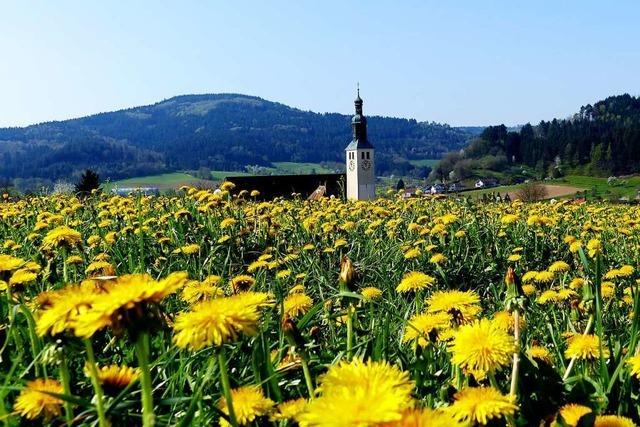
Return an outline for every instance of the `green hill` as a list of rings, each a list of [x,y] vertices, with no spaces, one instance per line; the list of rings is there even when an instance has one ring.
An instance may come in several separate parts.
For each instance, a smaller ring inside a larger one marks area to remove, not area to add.
[[[626,94],[607,98],[594,104],[581,107],[578,113],[567,119],[544,121],[535,126],[527,124],[513,131],[503,125],[488,127],[461,152],[450,153],[434,168],[432,178],[465,179],[477,176],[498,176],[516,180],[531,176],[538,178],[551,177],[555,178],[565,175],[584,175],[606,177],[613,175],[626,175],[640,172],[640,98]]]
[[[95,169],[104,178],[113,180],[205,168],[212,170],[242,171],[248,164],[272,169],[283,162],[336,164],[343,161],[344,149],[351,137],[350,116],[332,113],[321,114],[297,109],[256,97],[236,94],[180,95],[155,104],[64,121],[44,123],[22,128],[0,128],[0,178],[11,179],[18,178],[71,179],[85,168]],[[421,122],[409,119],[382,117],[369,117],[369,134],[377,149],[377,167],[380,174],[406,174],[421,167],[410,164],[409,160],[440,158],[446,152],[463,147],[473,132],[454,128],[442,124]]]

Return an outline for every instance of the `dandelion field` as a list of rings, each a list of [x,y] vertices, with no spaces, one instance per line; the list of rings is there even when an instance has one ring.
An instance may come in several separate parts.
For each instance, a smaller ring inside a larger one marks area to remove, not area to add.
[[[231,185],[221,194],[189,188],[172,197],[124,197],[95,194],[83,200],[69,196],[46,196],[0,202],[0,422],[4,425],[138,425],[465,426],[476,425],[633,426],[640,422],[639,282],[640,207],[600,203],[486,204],[445,199],[401,199],[392,194],[372,202],[278,200],[263,203],[250,193],[235,194]]]

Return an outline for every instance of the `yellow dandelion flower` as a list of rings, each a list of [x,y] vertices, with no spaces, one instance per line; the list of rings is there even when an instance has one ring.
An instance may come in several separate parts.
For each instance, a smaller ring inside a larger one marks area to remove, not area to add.
[[[52,250],[62,245],[70,247],[78,245],[82,242],[82,237],[80,233],[66,226],[58,226],[47,233],[47,235],[43,238],[42,249],[45,250]]]
[[[535,294],[537,290],[535,286],[531,284],[524,284],[523,286],[522,284],[522,289],[525,296],[529,296]]]
[[[415,247],[408,250],[404,253],[404,258],[407,259],[413,259],[419,257],[421,254],[421,252],[419,248]]]
[[[291,270],[286,269],[284,270],[278,271],[276,274],[276,278],[279,279],[283,279],[289,277],[291,274]]]
[[[149,322],[141,322],[149,308],[156,305],[167,296],[176,292],[187,282],[187,274],[183,272],[171,273],[164,279],[157,281],[145,274],[135,274],[119,276],[106,291],[97,295],[89,311],[76,319],[75,334],[80,337],[89,338],[100,329],[110,326],[118,333],[130,328],[148,324]]]
[[[100,367],[98,371],[98,379],[107,392],[115,392],[123,389],[138,380],[140,373],[139,369],[126,366],[112,365]]]
[[[456,333],[452,342],[448,349],[452,354],[451,362],[481,378],[488,373],[496,371],[509,363],[516,348],[513,337],[506,331],[493,322],[487,319],[481,319],[470,324],[461,326]]]
[[[613,415],[599,415],[595,417],[594,427],[636,427],[636,424],[629,418],[623,416]]]
[[[609,299],[613,297],[615,292],[615,286],[612,282],[608,281],[605,281],[601,283],[601,294],[604,299]]]
[[[67,287],[57,291],[42,293],[37,298],[42,302],[47,301],[43,305],[47,307],[38,315],[36,322],[36,333],[40,336],[48,335],[55,336],[65,331],[70,331],[74,329],[78,319],[88,311],[96,298],[96,294],[90,290],[87,286],[67,286]]]
[[[565,272],[570,270],[570,265],[567,263],[563,261],[557,261],[553,263],[552,263],[550,267],[549,266],[548,271],[556,273],[557,272]]]
[[[535,277],[535,281],[538,283],[549,283],[553,280],[555,275],[553,272],[549,271],[542,271],[537,273]]]
[[[449,327],[449,317],[447,313],[440,312],[438,313],[424,313],[413,316],[407,323],[402,341],[405,342],[415,342],[421,347],[426,347],[429,343],[437,338],[438,331],[446,329]]]
[[[361,294],[363,297],[365,301],[373,301],[381,297],[383,293],[383,291],[376,287],[366,287],[361,290]]]
[[[620,277],[621,277],[621,273],[619,269],[612,269],[605,273],[603,277],[605,279],[614,279]]]
[[[593,334],[581,335],[575,334],[568,338],[567,348],[565,351],[565,356],[567,359],[576,357],[575,358],[583,360],[590,360],[599,359],[600,355],[599,348],[600,344],[600,340],[598,336]],[[609,352],[606,346],[603,345],[602,350],[604,359],[609,358]]]
[[[63,400],[46,393],[52,393],[63,394],[63,388],[60,382],[52,379],[36,379],[36,380],[28,382],[26,388],[21,391],[14,404],[14,410],[23,417],[29,420],[34,420],[41,417],[48,421],[61,415]]]
[[[19,269],[14,272],[9,280],[9,285],[13,287],[16,286],[23,286],[29,283],[34,282],[37,278],[37,274],[25,269]]]
[[[286,401],[282,403],[277,405],[275,412],[271,414],[270,419],[273,422],[289,420],[296,420],[299,415],[304,412],[308,402],[305,398],[299,398],[298,399]]]
[[[259,386],[251,385],[231,390],[231,397],[235,414],[239,425],[246,425],[253,422],[256,418],[267,415],[276,404],[270,399],[265,397],[262,390]],[[222,412],[228,415],[228,408],[224,397],[220,400],[219,407]],[[225,427],[230,425],[222,416],[219,421],[221,427]]]
[[[447,260],[446,256],[440,253],[436,253],[430,258],[429,262],[435,264],[440,264],[446,261]]]
[[[522,282],[525,283],[531,282],[535,280],[539,272],[537,271],[527,271],[522,277]]]
[[[174,324],[174,343],[181,348],[188,348],[195,351],[210,345],[221,346],[224,342],[237,340],[240,334],[252,335],[256,333],[260,319],[260,309],[274,304],[270,294],[258,292],[245,292],[228,297],[219,298],[197,304],[193,307],[192,311],[180,313],[177,317]]]
[[[226,218],[221,221],[220,226],[219,224],[220,229],[226,229],[231,227],[237,223],[237,220],[233,218]]]
[[[194,254],[198,253],[200,249],[200,245],[196,244],[187,244],[189,245],[182,246],[180,249],[181,253],[188,255]]]
[[[627,277],[631,276],[634,272],[635,270],[633,266],[629,265],[623,265],[619,270],[621,278],[622,277]]]
[[[436,291],[426,300],[428,313],[437,313],[442,312],[448,314],[452,323],[457,324],[462,324],[467,323],[475,319],[481,310],[480,303],[480,297],[473,291],[465,291],[452,290],[448,291]]]
[[[343,361],[329,368],[328,372],[318,379],[320,384],[317,390],[319,396],[309,402],[306,409],[298,418],[301,425],[324,427],[347,426],[364,426],[400,420],[404,411],[413,406],[412,392],[414,387],[409,378],[409,374],[384,361],[376,362],[355,359],[350,362]]]
[[[297,284],[290,289],[288,293],[291,294],[299,293],[303,293],[305,292],[305,288],[303,284]]]
[[[640,379],[640,354],[630,357],[625,363],[629,366],[630,374],[638,379]]]
[[[517,411],[518,407],[510,397],[503,395],[497,389],[490,387],[470,387],[462,390],[454,395],[454,403],[444,410],[451,414],[456,420],[464,422],[470,425],[476,424],[486,425],[492,420],[512,415]]]
[[[573,404],[567,404],[560,408],[559,413],[565,423],[569,427],[575,427],[583,416],[593,412],[591,408],[582,405],[571,403]]]
[[[0,254],[0,273],[3,272],[13,271],[18,269],[22,267],[25,263],[25,261],[19,258],[4,254]]]
[[[587,248],[589,256],[593,258],[595,257],[602,252],[602,243],[600,240],[596,239],[591,239],[587,244]]]
[[[582,242],[578,240],[577,240],[569,244],[569,249],[571,253],[577,253],[582,247]]]
[[[587,281],[583,278],[577,277],[573,279],[572,279],[570,283],[569,282],[569,287],[574,290],[580,289],[586,282]]]
[[[210,281],[206,279],[200,282],[198,281],[189,281],[183,288],[181,294],[183,300],[191,305],[204,301],[224,296],[224,292],[223,289],[217,286]],[[220,280],[219,276],[214,276],[218,278],[217,284]]]
[[[546,363],[551,364],[552,360],[550,351],[546,348],[538,345],[533,345],[526,351],[531,358],[546,362]]]
[[[502,216],[500,220],[502,224],[506,225],[511,224],[515,222],[519,219],[518,215],[512,214],[506,214]]]
[[[305,314],[313,305],[313,299],[304,293],[293,293],[286,297],[283,303],[283,307],[284,315],[288,316],[292,318],[296,318],[300,316]]]
[[[379,424],[379,427],[461,427],[467,425],[455,419],[450,413],[443,409],[435,409],[425,408],[419,409],[408,409],[403,412],[400,420]]]
[[[81,264],[84,262],[82,257],[78,255],[71,255],[73,256],[69,256],[65,261],[66,264],[70,265]]]
[[[413,271],[404,275],[404,276],[400,283],[396,288],[396,291],[401,293],[412,292],[422,289],[428,288],[435,283],[435,279],[433,277],[421,272]]]
[[[259,260],[252,262],[247,268],[248,273],[253,273],[258,270],[267,268],[269,264],[267,261],[263,260]]]
[[[513,314],[507,311],[499,311],[494,313],[492,321],[499,327],[507,331],[513,331],[515,324],[515,318]],[[525,324],[524,317],[520,315],[519,320],[519,326],[522,330]]]
[[[97,274],[98,275],[112,275],[115,271],[114,267],[109,262],[105,261],[94,261],[89,264],[85,270],[85,273],[91,275]]]
[[[229,282],[230,287],[233,293],[243,292],[247,291],[255,285],[255,280],[252,276],[246,275],[239,275],[232,278]]]
[[[339,248],[347,245],[347,240],[343,238],[338,238],[334,243],[334,248],[337,249]]]
[[[519,254],[511,254],[507,259],[507,261],[512,262],[516,262],[521,260],[522,256]]]

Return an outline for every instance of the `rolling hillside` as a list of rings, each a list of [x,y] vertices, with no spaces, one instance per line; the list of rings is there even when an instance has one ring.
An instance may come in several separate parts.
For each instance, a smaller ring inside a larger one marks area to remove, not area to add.
[[[271,167],[274,162],[342,162],[344,148],[350,139],[350,116],[332,113],[322,114],[297,109],[256,97],[236,94],[181,95],[155,104],[64,121],[46,123],[20,128],[0,128],[0,178],[10,179],[17,178],[70,179],[86,168],[94,168],[104,178],[115,179],[196,169],[204,167],[214,170],[241,170],[248,165]],[[418,167],[408,161],[437,158],[446,152],[463,147],[473,132],[449,127],[445,125],[398,118],[369,117],[369,133],[378,151],[378,172],[383,173],[404,173]]]

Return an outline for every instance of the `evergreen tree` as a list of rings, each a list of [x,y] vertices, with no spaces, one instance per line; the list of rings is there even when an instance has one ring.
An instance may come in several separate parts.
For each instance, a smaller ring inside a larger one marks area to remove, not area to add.
[[[86,169],[84,173],[83,173],[75,187],[76,193],[80,196],[86,196],[90,195],[93,190],[98,190],[100,186],[100,182],[99,175],[91,169]]]

